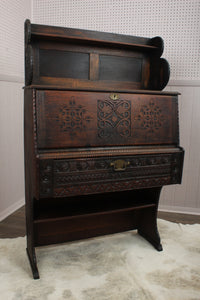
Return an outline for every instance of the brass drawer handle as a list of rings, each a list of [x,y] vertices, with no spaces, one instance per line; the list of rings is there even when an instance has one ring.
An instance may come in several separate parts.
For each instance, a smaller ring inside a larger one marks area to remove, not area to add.
[[[113,167],[114,171],[125,171],[127,166],[131,164],[130,163],[129,161],[122,160],[118,159],[120,160],[115,160],[115,161],[110,163],[110,166]]]

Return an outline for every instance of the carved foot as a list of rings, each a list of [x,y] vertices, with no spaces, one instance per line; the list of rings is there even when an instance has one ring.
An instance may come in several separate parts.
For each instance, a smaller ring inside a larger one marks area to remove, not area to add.
[[[34,280],[35,279],[39,279],[39,274],[37,266],[35,251],[33,251],[35,250],[31,251],[31,255],[28,249],[27,247],[26,252],[27,250],[27,254],[30,264]]]
[[[143,209],[140,214],[139,219],[138,229],[138,233],[154,246],[156,250],[161,251],[163,250],[160,239],[159,233],[157,227],[157,210],[159,198],[162,186],[157,188],[152,188],[144,190],[143,189],[144,197],[148,197],[149,203],[155,204],[152,207]]]
[[[144,238],[151,244],[154,246],[157,251],[161,251],[163,250],[162,245],[160,242],[160,238],[158,233],[156,233],[158,232],[154,233],[154,238],[153,238],[149,235],[141,230],[138,230],[138,234],[139,234]],[[157,238],[156,236],[157,234]]]

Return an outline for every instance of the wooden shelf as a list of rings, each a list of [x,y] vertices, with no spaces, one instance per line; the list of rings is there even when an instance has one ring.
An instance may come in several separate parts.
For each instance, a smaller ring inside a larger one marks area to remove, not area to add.
[[[114,199],[113,195],[117,193],[111,193],[112,199],[101,198],[95,195],[92,201],[92,196],[81,196],[79,200],[75,197],[73,199],[63,199],[58,203],[57,199],[54,201],[50,199],[46,199],[44,202],[40,200],[40,208],[37,206],[37,217],[35,216],[33,223],[35,235],[35,242],[37,246],[66,242],[66,241],[79,240],[85,238],[118,232],[136,229],[138,224],[146,212],[153,215],[156,210],[157,204],[147,199],[147,194],[143,193],[145,199],[141,199],[141,193],[133,193],[133,199],[131,195],[132,190],[129,194],[129,200],[124,197]],[[49,202],[50,201],[49,205],[46,204],[46,211],[44,205]],[[140,198],[135,199],[136,195]]]
[[[84,213],[80,213],[80,212],[76,214],[76,213],[66,216],[59,216],[59,213],[58,215],[51,218],[50,215],[51,215],[50,212],[48,218],[43,218],[41,215],[41,218],[34,221],[35,225],[36,223],[40,223],[47,222],[68,219],[73,219],[85,217],[86,218],[90,217],[90,216],[112,214],[121,212],[132,211],[140,209],[150,208],[151,207],[155,207],[155,204],[142,204],[144,205],[139,205],[122,208],[117,208],[108,210],[96,211],[95,213],[95,210],[86,212]]]
[[[130,49],[138,51],[148,52],[150,51],[154,51],[158,50],[158,47],[151,45],[145,45],[122,42],[112,41],[104,40],[100,40],[96,41],[96,40],[91,38],[75,37],[69,37],[61,34],[59,35],[52,34],[54,33],[48,34],[39,32],[31,34],[33,35],[33,39],[35,35],[37,38],[41,38],[42,40],[47,39],[59,41],[60,40],[67,40],[69,44],[70,42],[83,44],[87,42],[88,45],[95,45],[101,47],[103,42],[103,47],[107,47],[106,46],[110,47],[119,48],[123,47],[125,49]]]
[[[113,93],[111,92],[125,93],[125,94],[129,93],[136,94],[155,95],[163,95],[161,96],[168,95],[175,96],[180,95],[180,93],[176,91],[170,91],[150,90],[145,90],[141,89],[139,90],[132,88],[134,89],[121,89],[117,88],[113,89],[109,88],[100,89],[96,88],[97,89],[93,88],[88,89],[86,88],[73,87],[71,88],[67,86],[66,87],[62,85],[54,85],[56,86],[50,85],[45,84],[43,85],[32,84],[28,86],[23,87],[25,88],[23,89],[28,89],[47,90],[51,90],[70,91],[81,91],[94,92],[92,91],[99,92],[104,92],[102,93],[109,92]]]
[[[45,199],[35,202],[35,219],[34,223],[54,221],[58,219],[72,219],[82,217],[86,217],[92,215],[103,215],[118,212],[122,212],[147,208],[155,206],[156,205],[145,198],[144,193],[143,195],[144,199],[140,199],[141,191],[132,191],[133,198],[128,198],[129,192],[123,192],[123,196],[121,192],[112,194],[112,196],[108,193],[105,198],[102,199],[102,195],[91,195],[76,197],[71,197],[68,199]],[[112,197],[115,195],[115,198]]]
[[[99,44],[100,46],[104,45],[113,46],[127,47],[149,50],[153,50],[158,49],[160,45],[155,45],[152,43],[153,39],[149,38],[135,36],[125,35],[121,35],[114,33],[101,32],[90,30],[82,30],[74,28],[65,28],[54,26],[41,25],[35,24],[31,24],[28,19],[25,24],[26,28],[30,35],[28,39],[36,37],[37,40],[40,36],[43,40],[46,39],[51,39],[55,40],[62,39],[70,41],[70,40],[84,43]]]

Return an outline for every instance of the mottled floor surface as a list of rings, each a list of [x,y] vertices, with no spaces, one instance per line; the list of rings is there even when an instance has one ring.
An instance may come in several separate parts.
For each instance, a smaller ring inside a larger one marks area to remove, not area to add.
[[[60,300],[64,299],[71,300],[147,300],[195,300],[200,299],[200,224],[184,225],[158,220],[158,225],[164,251],[160,252],[156,251],[152,246],[135,232],[122,233],[83,241],[47,247],[38,248],[36,252],[41,280],[33,280],[25,249],[25,238],[21,237],[13,239],[0,239],[0,291],[1,299],[11,300]]]

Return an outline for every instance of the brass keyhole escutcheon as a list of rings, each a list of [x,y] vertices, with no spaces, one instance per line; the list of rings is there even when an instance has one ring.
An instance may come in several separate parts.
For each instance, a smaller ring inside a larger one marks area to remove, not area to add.
[[[119,100],[119,95],[117,93],[113,93],[110,95],[110,99],[113,100]]]
[[[114,171],[125,171],[127,166],[131,164],[130,163],[129,161],[122,160],[118,159],[120,160],[115,160],[115,161],[110,163],[110,166],[113,167]]]

